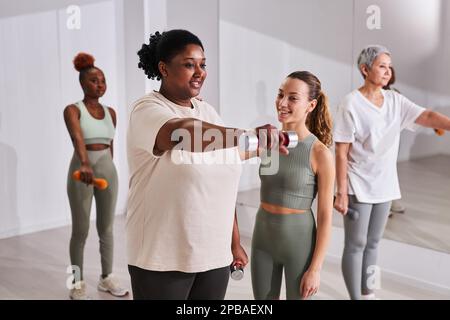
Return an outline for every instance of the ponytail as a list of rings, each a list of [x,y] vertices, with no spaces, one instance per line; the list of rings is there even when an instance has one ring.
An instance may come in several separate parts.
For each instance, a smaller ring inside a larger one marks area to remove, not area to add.
[[[332,136],[332,120],[331,115],[329,109],[329,105],[327,96],[321,90],[317,97],[317,104],[313,111],[309,114],[306,120],[306,125],[309,131],[313,133],[322,143],[328,147],[332,145],[333,141]]]
[[[306,117],[306,125],[309,131],[315,135],[322,143],[328,147],[332,145],[333,141],[332,136],[332,119],[329,111],[328,100],[321,88],[321,82],[315,75],[307,71],[295,71],[288,75],[288,78],[298,79],[306,83],[309,88],[309,101],[317,100],[317,104],[313,111]]]

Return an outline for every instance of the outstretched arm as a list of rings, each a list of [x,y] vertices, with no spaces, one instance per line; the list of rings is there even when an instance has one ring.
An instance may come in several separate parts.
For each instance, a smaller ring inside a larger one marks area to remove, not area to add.
[[[183,118],[179,119],[173,119],[166,122],[160,129],[157,135],[154,150],[154,154],[161,154],[176,147],[180,142],[183,150],[194,152],[202,152],[213,151],[212,146],[216,149],[222,149],[235,147],[239,145],[239,137],[246,131],[240,129],[223,127],[210,123],[201,121],[194,118]],[[280,141],[284,141],[284,135],[274,127],[270,125],[265,125],[255,129],[257,136],[261,132],[271,132],[276,131],[279,137]],[[281,143],[279,147],[280,153],[287,154],[288,150]],[[268,147],[270,147],[272,143],[269,138]],[[272,137],[269,133],[268,137]]]
[[[433,111],[429,110],[425,110],[427,111],[422,112],[420,116],[416,119],[415,123],[422,126],[430,128],[439,129],[450,131],[450,118],[440,113]]]

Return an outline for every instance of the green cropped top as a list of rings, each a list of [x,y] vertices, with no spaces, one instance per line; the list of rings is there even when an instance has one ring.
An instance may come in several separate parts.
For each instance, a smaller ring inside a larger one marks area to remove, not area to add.
[[[279,163],[278,170],[273,174],[263,174],[270,171],[267,166],[274,166],[276,159],[269,157],[270,162],[263,161],[260,166],[259,173],[261,181],[260,196],[261,202],[263,202],[293,209],[306,210],[310,209],[313,201],[317,193],[317,180],[310,163],[312,146],[317,139],[312,133],[302,141],[299,141],[297,146],[289,151],[289,155],[279,155],[278,159]]]
[[[103,106],[105,115],[103,119],[97,119],[92,116],[87,109],[83,101],[80,101],[75,104],[80,110],[80,125],[84,140],[86,145],[91,144],[105,144],[110,145],[114,137],[115,131],[114,125],[109,111],[107,107]]]

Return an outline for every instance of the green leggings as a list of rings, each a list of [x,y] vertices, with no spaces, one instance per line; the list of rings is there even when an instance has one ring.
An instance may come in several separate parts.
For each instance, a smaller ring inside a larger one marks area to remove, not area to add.
[[[71,209],[72,221],[72,234],[70,242],[70,254],[71,264],[78,267],[80,271],[79,279],[75,276],[77,280],[83,280],[83,253],[85,244],[88,234],[90,222],[90,214],[93,196],[95,197],[96,207],[96,225],[99,238],[102,272],[103,276],[112,273],[113,255],[113,226],[118,187],[117,173],[111,155],[109,148],[101,151],[88,151],[88,157],[96,178],[105,178],[108,182],[108,188],[101,190],[72,179],[72,173],[80,168],[81,164],[77,155],[74,154],[70,165],[67,182],[67,191]]]
[[[286,298],[290,300],[296,300],[301,299],[300,288],[300,282],[311,261],[315,246],[316,230],[315,220],[311,209],[304,213],[296,214],[273,214],[266,211],[260,207],[257,213],[252,241],[251,262],[251,275],[254,298],[258,300],[269,299],[279,299],[281,287],[283,268],[285,273],[286,293]]]

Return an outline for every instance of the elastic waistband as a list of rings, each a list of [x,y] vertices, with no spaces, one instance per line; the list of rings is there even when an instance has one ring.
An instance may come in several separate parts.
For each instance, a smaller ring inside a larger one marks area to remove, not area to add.
[[[272,213],[267,211],[261,207],[259,207],[257,214],[258,219],[261,219],[268,222],[279,223],[294,223],[297,221],[304,221],[305,219],[309,220],[309,219],[313,218],[313,213],[311,209],[306,209],[306,212],[302,213],[298,213],[282,214]]]
[[[98,150],[87,150],[87,153],[89,160],[91,166],[95,165],[98,161],[100,159],[104,157],[109,157],[111,160],[112,162],[112,158],[110,148],[106,148],[108,149]],[[72,157],[80,161],[78,156],[75,151]]]
[[[289,194],[285,192],[279,192],[265,188],[261,187],[260,192],[260,197],[261,201],[285,207],[298,209],[301,210],[307,210],[311,208],[314,198],[313,196],[306,196]]]
[[[111,152],[110,148],[105,148],[107,149],[97,150],[86,150],[89,156],[90,155],[100,155],[107,154]]]

